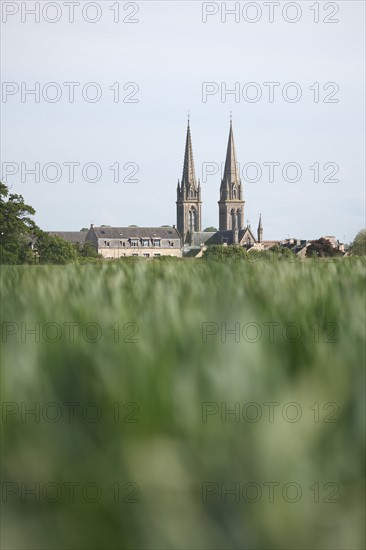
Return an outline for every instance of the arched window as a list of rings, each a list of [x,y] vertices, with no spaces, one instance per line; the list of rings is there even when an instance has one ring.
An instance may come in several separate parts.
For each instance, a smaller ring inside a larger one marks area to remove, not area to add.
[[[189,212],[189,230],[191,233],[195,231],[196,229],[196,211],[193,207]]]
[[[233,189],[233,199],[237,199],[237,193],[236,186],[234,186]]]
[[[237,211],[237,228],[240,230],[242,226],[241,219],[241,211],[239,208]]]
[[[233,231],[236,227],[236,214],[234,209],[232,209],[231,212],[231,228]]]

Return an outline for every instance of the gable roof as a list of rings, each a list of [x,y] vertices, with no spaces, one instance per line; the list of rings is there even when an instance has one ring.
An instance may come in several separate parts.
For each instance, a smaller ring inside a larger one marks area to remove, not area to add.
[[[84,244],[87,233],[85,230],[84,232],[78,231],[50,231],[47,233],[53,236],[57,236],[65,240],[74,244]]]
[[[198,247],[202,244],[215,244],[220,245],[224,243],[233,244],[233,230],[220,230],[215,232],[195,232],[193,235],[193,239],[192,246]],[[241,244],[245,237],[249,235],[251,236],[254,242],[257,242],[250,228],[241,229],[238,233],[238,242]]]

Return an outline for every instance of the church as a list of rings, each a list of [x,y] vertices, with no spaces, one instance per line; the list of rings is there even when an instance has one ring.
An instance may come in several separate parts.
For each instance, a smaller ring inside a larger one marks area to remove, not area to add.
[[[178,180],[176,208],[176,225],[160,227],[117,227],[103,226],[97,227],[92,224],[88,231],[74,232],[64,232],[54,231],[50,233],[78,245],[90,243],[100,255],[111,260],[129,256],[140,256],[146,258],[165,256],[183,257],[181,256],[200,257],[207,246],[213,244],[242,246],[248,248],[262,248],[263,234],[262,220],[260,216],[256,238],[252,233],[250,225],[244,226],[244,213],[243,184],[239,177],[232,123],[231,119],[224,171],[220,186],[219,205],[219,230],[214,232],[202,232],[202,206],[200,181],[196,177],[194,162],[190,124],[188,119],[182,180]]]
[[[243,184],[239,177],[232,123],[230,119],[230,128],[223,176],[220,187],[220,197],[218,202],[219,210],[219,230],[215,232],[202,232],[202,212],[201,189],[200,181],[196,179],[190,125],[188,120],[182,181],[178,180],[177,193],[177,228],[182,238],[183,251],[185,255],[195,255],[194,251],[211,244],[227,244],[249,247],[262,243],[263,237],[263,227],[260,215],[256,239],[249,225],[244,227],[244,213]]]

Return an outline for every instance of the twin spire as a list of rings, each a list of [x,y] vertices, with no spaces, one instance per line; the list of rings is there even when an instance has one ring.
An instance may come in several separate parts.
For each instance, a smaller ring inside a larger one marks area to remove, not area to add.
[[[201,194],[200,181],[196,178],[189,117],[188,119],[183,170],[181,182],[178,179],[177,196],[177,223],[178,229],[185,240],[188,233],[201,230]],[[233,133],[232,120],[230,116],[230,127],[224,171],[220,189],[219,212],[219,230],[222,231],[237,229],[244,229],[244,205],[242,183],[240,179],[235,146]],[[258,231],[263,233],[261,218],[260,216]]]

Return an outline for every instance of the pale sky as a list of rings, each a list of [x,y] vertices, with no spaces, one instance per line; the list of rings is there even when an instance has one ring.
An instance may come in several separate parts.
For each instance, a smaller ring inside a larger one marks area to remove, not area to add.
[[[187,115],[189,109],[197,179],[202,178],[202,226],[218,226],[219,168],[225,157],[231,110],[235,142],[244,187],[245,217],[255,229],[261,212],[265,239],[282,239],[288,236],[311,239],[330,234],[348,243],[365,224],[364,57],[364,1],[319,2],[250,2],[237,2],[239,11],[225,21],[220,2],[179,1],[165,2],[40,2],[40,22],[25,10],[35,9],[36,2],[2,2],[2,144],[1,149],[2,179],[36,209],[35,221],[43,230],[78,230],[91,224],[157,226],[176,223],[176,184],[182,174]],[[32,94],[22,97],[20,91],[34,88],[39,83],[39,103]],[[64,82],[76,82],[74,103],[69,102],[70,87]],[[34,168],[39,163],[40,181],[25,170]],[[268,163],[275,163],[274,180],[270,181]],[[274,82],[274,101],[269,101],[270,82]],[[70,163],[76,163],[73,183],[70,179]],[[120,182],[114,182],[117,164],[120,168]],[[114,102],[117,86],[119,82],[120,102]],[[74,10],[74,22],[69,22],[71,4]],[[102,94],[99,102],[92,102],[97,91]],[[226,2],[227,9],[233,9],[236,2]],[[214,174],[206,177],[207,163]],[[84,20],[83,15],[88,19],[99,18],[94,24]],[[297,102],[289,101],[297,94],[302,95]],[[258,165],[262,174],[254,182]],[[100,169],[99,176],[94,167],[87,163],[95,163]],[[237,96],[224,92],[236,88]],[[212,92],[203,98],[204,88]],[[60,101],[51,102],[58,92]],[[249,101],[258,93],[258,102]],[[122,19],[136,19],[135,24]],[[270,23],[270,8],[274,14]]]

